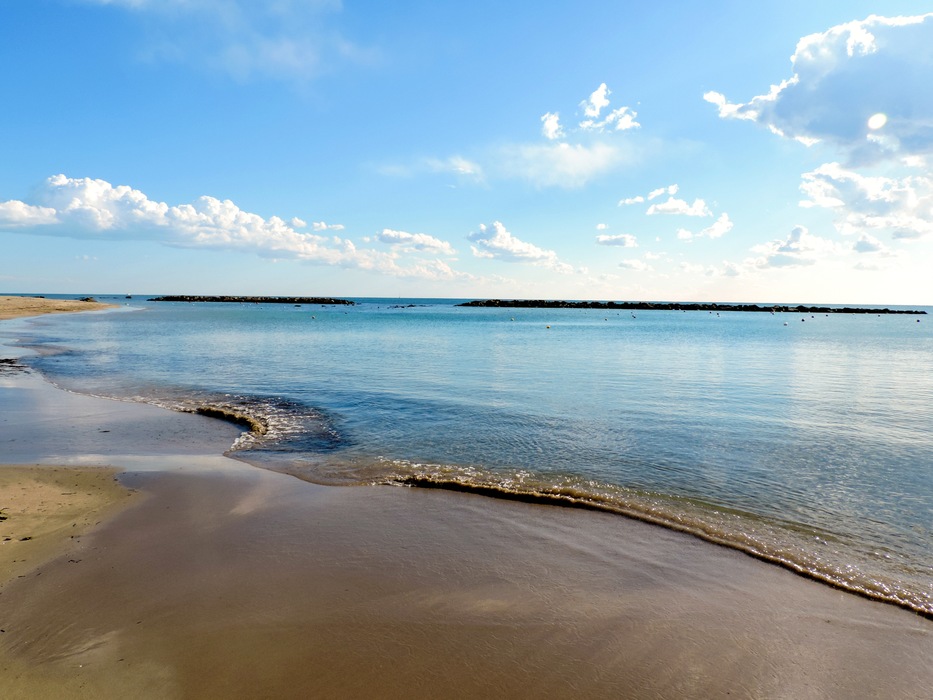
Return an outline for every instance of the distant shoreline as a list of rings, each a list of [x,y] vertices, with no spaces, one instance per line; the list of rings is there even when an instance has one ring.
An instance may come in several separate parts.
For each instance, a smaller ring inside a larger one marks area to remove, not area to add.
[[[698,302],[612,302],[583,301],[577,302],[550,300],[508,300],[490,299],[466,302],[458,305],[464,307],[529,308],[571,308],[613,310],[647,310],[760,312],[781,313],[814,313],[879,314],[901,314],[926,315],[926,311],[921,310],[879,309],[875,308],[786,305],[727,304]]]

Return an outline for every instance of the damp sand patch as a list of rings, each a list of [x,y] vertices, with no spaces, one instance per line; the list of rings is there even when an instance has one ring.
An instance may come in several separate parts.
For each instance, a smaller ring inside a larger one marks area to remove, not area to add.
[[[22,465],[0,465],[0,595],[5,584],[12,580],[28,575],[43,563],[80,545],[82,537],[97,524],[131,501],[134,492],[121,485],[115,478],[119,470],[107,467],[81,468]]]

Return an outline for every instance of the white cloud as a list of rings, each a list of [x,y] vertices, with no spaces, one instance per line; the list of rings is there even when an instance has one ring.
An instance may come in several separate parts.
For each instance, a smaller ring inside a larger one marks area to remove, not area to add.
[[[589,131],[604,131],[610,128],[619,131],[623,131],[641,127],[640,123],[636,121],[637,113],[628,107],[622,107],[609,113],[604,120],[600,121],[594,120],[585,120],[580,122],[579,126],[582,130]]]
[[[659,214],[676,215],[699,217],[707,217],[713,215],[703,199],[696,198],[692,204],[680,199],[670,196],[664,203],[650,205],[646,213],[648,215],[655,215]]]
[[[434,280],[439,275],[461,276],[444,263],[417,261],[407,266],[400,265],[398,254],[356,248],[351,240],[301,232],[278,216],[267,218],[242,210],[231,201],[202,196],[190,204],[172,205],[150,199],[142,192],[125,185],[114,186],[104,180],[57,175],[47,179],[36,195],[38,203],[30,204],[15,200],[0,203],[0,229],[22,229],[34,234],[101,240],[150,240],[177,247],[240,250],[267,257],[296,259],[321,264],[363,269],[400,277],[416,277],[428,275]],[[430,237],[421,239],[412,233],[410,249],[444,253],[444,243]],[[313,224],[314,230],[340,230],[342,225]]]
[[[31,205],[15,200],[0,203],[0,227],[6,228],[39,226],[60,223],[55,208]]]
[[[587,117],[596,118],[598,117],[602,109],[609,105],[608,95],[611,94],[605,82],[601,83],[599,87],[590,95],[588,99],[580,103],[581,108],[583,108],[584,113]]]
[[[677,184],[673,184],[667,187],[658,188],[648,193],[647,198],[649,201],[665,194],[671,195],[676,195],[679,190],[679,186]]]
[[[541,117],[542,125],[542,133],[548,140],[553,140],[564,136],[564,131],[559,121],[559,114],[549,112]]]
[[[559,112],[548,111],[539,118],[544,143],[515,143],[497,147],[484,164],[491,177],[518,178],[525,179],[540,187],[578,188],[626,163],[636,160],[637,150],[629,144],[625,149],[604,141],[599,134],[608,130],[619,131],[631,129],[641,126],[635,121],[636,113],[627,107],[612,110],[601,120],[596,119],[609,104],[609,88],[603,83],[581,105],[587,117],[574,128],[567,129],[561,124]],[[484,180],[484,168],[474,162],[454,158],[445,160],[431,159],[425,161],[433,171],[454,171],[462,175],[469,175],[478,180]],[[386,166],[379,169],[386,175],[409,176],[417,172],[420,168],[408,166]],[[582,134],[586,138],[584,143],[578,137]]]
[[[743,272],[741,266],[735,263],[724,261],[723,266],[720,272],[721,275],[729,277],[733,277],[740,276]]]
[[[727,213],[722,213],[712,225],[702,230],[700,236],[716,239],[731,231],[734,225]]]
[[[625,260],[619,263],[619,267],[635,271],[652,271],[653,269],[649,264],[641,260],[635,259],[631,259]]]
[[[303,81],[317,76],[337,62],[366,63],[374,60],[374,51],[356,45],[334,29],[331,17],[341,10],[340,0],[276,0],[269,2],[254,2],[250,0],[82,0],[86,3],[120,8],[139,15],[147,37],[140,49],[140,57],[148,61],[190,63],[228,73],[238,79],[251,79],[258,76]]]
[[[898,178],[865,175],[846,169],[837,163],[827,163],[802,176],[801,190],[807,198],[799,203],[806,208],[827,208],[836,212],[835,227],[841,233],[851,235],[879,231],[888,233],[895,238],[919,238],[933,235],[933,177],[914,175]]]
[[[483,168],[477,163],[457,155],[442,159],[426,159],[425,163],[430,170],[437,172],[446,172],[478,181],[482,181],[484,178]]]
[[[804,226],[795,226],[786,239],[772,241],[753,247],[752,252],[757,253],[759,257],[746,260],[746,264],[757,268],[788,267],[811,265],[821,259],[843,253],[844,249],[835,242],[813,235]]]
[[[669,185],[666,187],[659,187],[651,191],[646,195],[638,195],[619,200],[620,207],[644,203],[665,195],[671,195],[670,200],[674,202],[680,202],[682,206],[689,209],[689,205],[685,202],[673,199],[673,195],[677,194],[680,190],[680,185]],[[665,206],[673,207],[678,205],[669,203],[666,205],[662,205],[662,209]],[[666,213],[663,211],[652,211],[649,208],[649,213]],[[696,200],[701,202],[704,200]],[[652,209],[656,205],[652,205]]]
[[[419,233],[411,233],[389,229],[384,229],[377,237],[381,242],[407,249],[421,251],[425,251],[445,255],[455,255],[456,252],[449,243],[427,234]]]
[[[853,246],[853,250],[858,253],[869,254],[874,254],[887,257],[893,255],[892,251],[888,248],[878,239],[868,234],[862,234]]]
[[[610,227],[606,224],[604,223],[600,223],[596,225],[596,229],[599,230],[606,230]]]
[[[635,236],[630,234],[621,234],[617,235],[596,235],[596,242],[601,245],[612,246],[616,246],[628,248],[632,248],[637,247],[637,241]]]
[[[485,179],[484,169],[479,163],[458,155],[454,155],[446,158],[423,158],[408,164],[384,164],[376,166],[376,171],[383,175],[391,177],[407,178],[419,175],[427,172],[449,174],[456,176],[463,181],[472,181],[476,183],[483,183]]]
[[[557,186],[571,189],[581,187],[593,179],[610,171],[626,161],[626,154],[620,149],[612,145],[598,142],[588,145],[561,143],[548,144],[530,144],[505,147],[501,153],[500,168],[505,175],[526,179],[539,186]]]
[[[328,224],[324,221],[312,222],[312,229],[317,232],[330,231],[337,231],[344,230],[344,225],[340,224]],[[304,224],[298,227],[304,227],[308,224]],[[292,220],[294,223],[295,219]]]
[[[845,23],[801,39],[792,58],[793,75],[746,103],[730,103],[721,93],[709,92],[703,98],[716,105],[722,118],[751,120],[767,126],[774,133],[809,144],[824,140],[841,147],[852,162],[866,162],[933,152],[933,92],[929,88],[933,65],[933,12],[924,15],[891,18],[872,15],[864,20]]]
[[[623,131],[638,128],[642,126],[636,121],[637,113],[629,107],[625,106],[609,111],[603,119],[599,119],[601,112],[610,105],[609,96],[611,92],[603,82],[588,98],[580,103],[585,118],[579,122],[575,131],[588,132]],[[540,117],[542,124],[542,133],[549,141],[566,137],[568,133],[560,123],[558,112],[548,112]]]
[[[603,109],[609,106],[610,102],[608,97],[611,93],[606,84],[602,83],[587,99],[580,103],[580,107],[583,108],[584,114],[587,118],[579,123],[579,128],[585,131],[604,131],[610,127],[616,130],[622,131],[640,127],[640,124],[636,121],[637,113],[630,108],[624,106],[610,112],[601,122],[598,118]]]
[[[496,221],[490,226],[481,223],[478,231],[469,234],[468,239],[475,244],[472,248],[473,254],[477,257],[502,260],[508,262],[530,263],[547,267],[566,274],[573,271],[573,267],[560,261],[554,251],[543,249],[514,237],[501,222]]]

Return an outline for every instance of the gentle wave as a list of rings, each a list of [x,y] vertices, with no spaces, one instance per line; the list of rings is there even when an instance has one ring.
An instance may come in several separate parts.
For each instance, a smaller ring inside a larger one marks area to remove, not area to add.
[[[532,503],[593,510],[625,516],[695,536],[705,541],[738,550],[761,560],[779,565],[801,575],[868,598],[897,605],[933,620],[933,589],[923,587],[924,577],[928,582],[930,572],[915,571],[915,582],[864,571],[836,549],[842,544],[831,534],[793,523],[768,522],[752,514],[691,500],[570,478],[542,481],[528,472],[519,472],[507,477],[473,468],[412,464],[393,460],[397,472],[380,483],[426,488],[435,488]]]
[[[439,489],[535,504],[584,509],[624,516],[694,536],[707,542],[734,549],[816,581],[880,602],[896,605],[933,620],[933,586],[929,585],[931,571],[902,563],[900,572],[869,571],[855,563],[847,544],[834,534],[798,523],[767,520],[752,513],[686,498],[632,489],[569,476],[547,477],[525,470],[510,472],[493,471],[476,466],[425,464],[381,457],[326,455],[291,456],[282,461],[272,460],[258,451],[230,455],[254,465],[285,473],[306,481],[332,486],[381,485]]]
[[[629,517],[682,532],[781,566],[803,576],[878,601],[894,604],[933,620],[933,569],[906,562],[866,571],[864,551],[856,557],[849,544],[833,533],[794,522],[763,518],[752,513],[694,499],[634,489],[571,476],[540,475],[528,470],[494,470],[479,466],[420,463],[353,453],[352,441],[338,431],[328,414],[301,403],[280,398],[182,390],[158,395],[98,396],[146,403],[181,412],[194,413],[231,422],[245,428],[227,454],[255,466],[286,473],[306,481],[328,485],[386,485],[441,489],[538,504],[587,509]]]

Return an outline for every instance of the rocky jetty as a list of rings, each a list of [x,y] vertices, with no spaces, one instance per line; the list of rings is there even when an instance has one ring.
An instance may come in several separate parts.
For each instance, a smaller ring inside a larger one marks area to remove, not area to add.
[[[727,311],[750,312],[831,314],[829,313],[866,314],[926,314],[926,311],[882,308],[834,307],[795,305],[768,305],[674,302],[618,302],[539,300],[506,300],[492,299],[466,302],[458,305],[465,307],[534,308],[571,308],[609,310],[657,310],[722,312]]]
[[[258,296],[230,296],[226,295],[218,296],[174,295],[170,296],[161,296],[148,299],[148,301],[161,302],[219,302],[226,303],[287,304],[300,305],[304,304],[315,305],[355,305],[354,301],[341,299],[313,297],[280,297]]]

